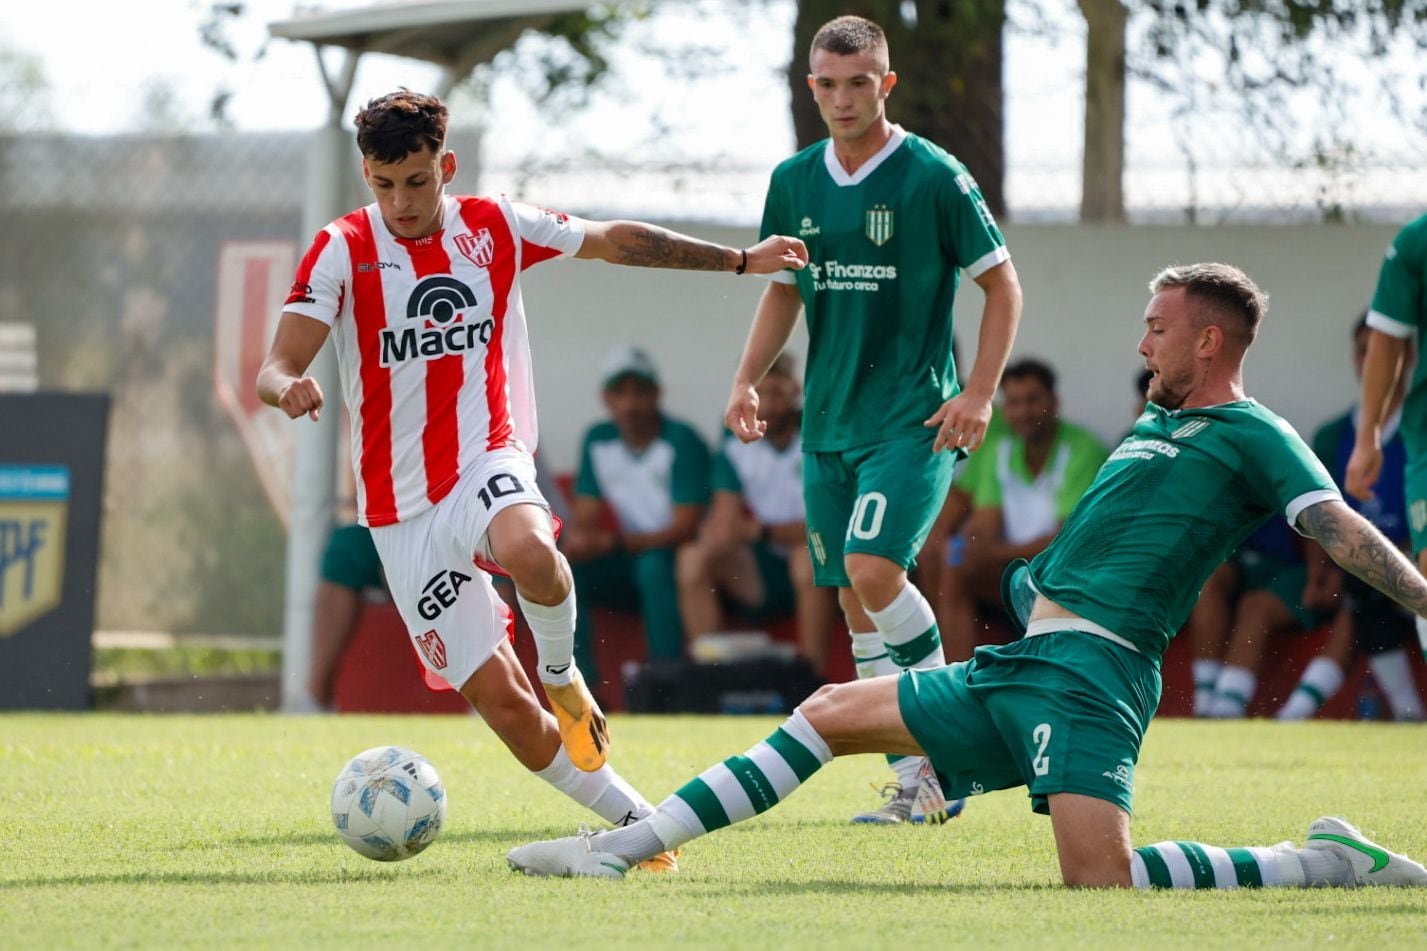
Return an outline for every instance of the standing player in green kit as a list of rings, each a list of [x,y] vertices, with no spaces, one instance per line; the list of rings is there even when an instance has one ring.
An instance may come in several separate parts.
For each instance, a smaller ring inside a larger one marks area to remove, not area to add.
[[[838,588],[860,679],[946,663],[932,609],[907,576],[946,497],[955,462],[980,444],[990,418],[993,396],[1011,348],[1021,309],[1021,289],[1001,235],[970,173],[946,150],[887,121],[885,103],[896,83],[883,30],[870,20],[845,15],[822,26],[811,43],[809,84],[830,136],[780,164],[771,176],[761,232],[797,234],[809,247],[809,267],[775,274],[762,297],[734,382],[724,422],[745,443],[763,436],[755,388],[788,340],[801,310],[805,310],[809,335],[802,437],[808,538],[817,585]],[[942,821],[961,807],[946,804],[924,757],[889,757],[898,776],[883,807],[853,818],[861,822]],[[959,387],[952,355],[952,304],[963,269],[986,295],[975,364],[964,388]]]
[[[1415,370],[1404,366],[1409,338],[1427,331],[1427,214],[1405,225],[1387,248],[1366,322],[1371,331],[1362,374],[1361,417],[1345,476],[1345,490],[1364,501],[1370,499],[1383,464],[1382,435],[1389,401],[1403,372],[1414,372],[1403,408],[1401,430],[1407,454],[1404,488],[1412,547],[1420,570],[1427,567],[1427,357],[1419,357]],[[1421,649],[1427,654],[1427,618],[1417,617],[1416,624]]]

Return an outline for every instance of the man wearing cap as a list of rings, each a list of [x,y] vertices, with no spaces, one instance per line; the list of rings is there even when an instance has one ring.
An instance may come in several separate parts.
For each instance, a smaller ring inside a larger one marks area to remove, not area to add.
[[[591,426],[583,438],[571,523],[561,542],[573,567],[577,596],[582,604],[638,608],[643,616],[650,659],[682,659],[683,635],[678,605],[675,572],[675,548],[695,538],[709,495],[710,452],[692,426],[664,415],[660,409],[661,391],[657,371],[649,355],[635,346],[621,346],[610,353],[602,374],[603,400],[611,419]],[[593,641],[589,611],[578,616],[576,637],[577,663],[582,670],[593,671]]]

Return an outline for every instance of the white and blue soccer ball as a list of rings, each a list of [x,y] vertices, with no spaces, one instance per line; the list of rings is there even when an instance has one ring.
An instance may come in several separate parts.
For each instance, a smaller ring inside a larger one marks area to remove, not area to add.
[[[334,784],[331,799],[332,818],[340,838],[360,855],[380,861],[399,861],[420,853],[438,837],[445,818],[446,798],[440,777],[430,762],[412,750],[391,746],[368,749],[357,755],[344,766]]]

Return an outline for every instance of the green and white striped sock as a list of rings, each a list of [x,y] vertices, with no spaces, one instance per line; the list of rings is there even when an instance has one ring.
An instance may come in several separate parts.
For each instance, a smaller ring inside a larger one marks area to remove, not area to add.
[[[1346,863],[1323,850],[1300,850],[1288,841],[1272,847],[1222,848],[1184,841],[1168,841],[1136,849],[1132,854],[1131,867],[1132,882],[1135,888],[1231,889],[1242,887],[1302,887],[1306,884],[1339,884],[1340,871],[1335,862],[1325,863],[1334,867],[1306,869],[1304,859],[1317,860],[1320,855]]]
[[[894,600],[880,611],[867,610],[867,614],[876,627],[893,661],[902,669],[944,667],[945,660],[935,616],[929,604],[915,586],[908,582]]]
[[[731,757],[703,772],[660,803],[655,814],[628,827],[599,834],[594,846],[635,862],[660,852],[677,848],[690,839],[760,814],[785,799],[821,767],[832,760],[831,750],[801,712],[796,710],[778,730],[742,755]]]

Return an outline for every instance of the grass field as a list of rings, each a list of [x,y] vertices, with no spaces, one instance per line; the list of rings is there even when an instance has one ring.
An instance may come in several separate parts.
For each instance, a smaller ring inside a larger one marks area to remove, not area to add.
[[[1275,945],[1391,948],[1427,946],[1427,893],[1385,889],[1206,893],[1077,893],[1059,889],[1048,821],[1030,813],[1021,790],[974,799],[961,820],[941,829],[851,827],[845,818],[870,802],[869,782],[891,777],[875,756],[838,760],[777,811],[687,846],[679,876],[632,875],[623,882],[526,879],[508,872],[503,853],[522,841],[572,832],[584,813],[520,769],[479,721],[461,717],[424,718],[227,716],[12,715],[0,717],[0,798],[4,847],[0,854],[0,947],[155,947],[680,946],[913,948],[934,945],[1236,947]],[[1164,721],[1152,727],[1137,777],[1136,843],[1179,838],[1230,846],[1300,840],[1309,821],[1323,813],[1343,813],[1398,852],[1427,856],[1427,765],[1422,728],[1361,724],[1211,723]],[[450,797],[447,829],[430,850],[406,862],[388,866],[363,859],[337,842],[326,804],[332,778],[349,755],[387,743],[415,747],[438,765]],[[614,718],[617,766],[655,802],[712,761],[749,747],[778,722],[767,718],[622,718]]]

